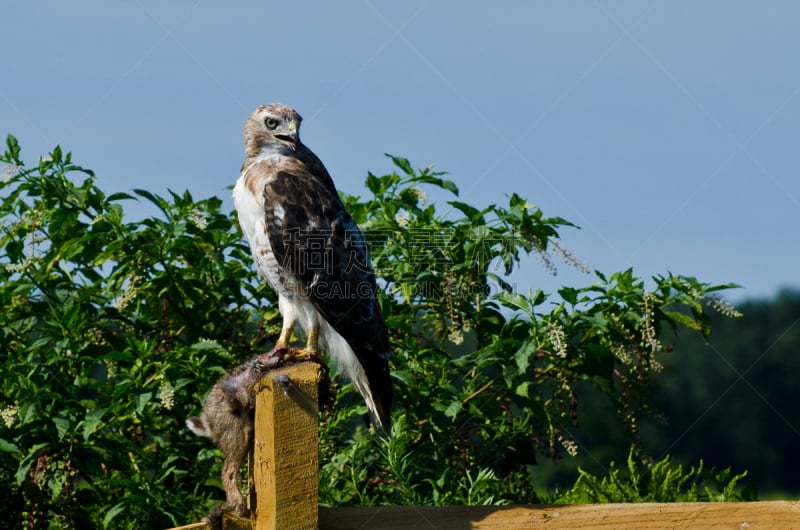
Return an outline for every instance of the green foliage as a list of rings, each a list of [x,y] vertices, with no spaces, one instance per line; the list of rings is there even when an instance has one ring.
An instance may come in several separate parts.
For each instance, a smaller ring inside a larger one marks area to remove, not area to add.
[[[184,418],[197,412],[202,398],[223,372],[257,351],[271,347],[281,323],[272,292],[258,282],[234,215],[222,213],[220,199],[194,200],[188,192],[161,197],[145,190],[107,196],[96,186],[93,173],[78,166],[59,147],[32,168],[24,167],[16,139],[8,136],[0,208],[0,346],[0,479],[6,519],[13,526],[161,528],[200,518],[220,496],[218,452],[184,428]],[[560,289],[558,300],[543,292],[519,293],[506,277],[528,253],[537,255],[550,270],[558,257],[582,267],[558,242],[558,230],[572,225],[558,217],[548,217],[514,193],[505,204],[479,208],[454,200],[439,206],[426,203],[423,185],[457,197],[457,186],[430,168],[415,171],[406,159],[391,157],[399,172],[366,178],[370,198],[344,197],[350,210],[367,235],[383,291],[381,302],[393,337],[392,368],[397,400],[393,438],[375,437],[364,420],[365,408],[352,386],[341,382],[336,409],[322,418],[320,492],[322,504],[494,504],[535,501],[532,474],[538,454],[557,459],[575,448],[570,433],[577,421],[579,383],[598,387],[613,403],[632,443],[638,440],[637,420],[648,413],[647,382],[659,366],[662,329],[687,327],[708,335],[710,322],[701,301],[723,287],[673,275],[655,277],[652,291],[630,270],[606,275],[596,271],[594,284]],[[139,199],[155,205],[159,214],[134,222],[124,219],[123,203]]]
[[[620,469],[612,462],[605,477],[597,477],[581,469],[579,478],[570,490],[558,493],[547,501],[558,504],[654,502],[658,503],[677,502],[710,502],[750,501],[755,500],[755,491],[746,487],[737,491],[739,481],[745,477],[747,472],[734,476],[728,468],[722,471],[704,469],[702,460],[698,466],[685,471],[682,466],[672,464],[668,455],[659,461],[645,465],[638,462],[632,450],[627,461],[627,470]]]
[[[426,183],[457,194],[456,186],[429,168],[414,171],[406,160],[392,157],[400,172],[379,177],[369,174],[367,184],[374,197],[366,201],[349,197],[347,204],[359,224],[371,233],[373,262],[385,284],[384,310],[394,335],[393,372],[399,409],[404,411],[403,424],[395,430],[414,466],[403,465],[404,458],[378,459],[382,441],[366,435],[351,436],[352,416],[337,414],[324,425],[321,483],[334,485],[320,495],[324,504],[360,503],[444,504],[497,501],[536,502],[530,474],[539,454],[556,458],[576,448],[569,432],[577,423],[578,385],[586,382],[602,390],[614,403],[631,442],[638,448],[638,419],[650,412],[646,392],[651,375],[661,367],[655,355],[668,348],[659,341],[663,330],[687,325],[708,336],[710,323],[701,302],[710,293],[730,286],[707,285],[692,278],[669,275],[654,277],[655,289],[648,291],[631,270],[606,275],[595,271],[597,282],[585,287],[563,287],[556,302],[543,292],[520,294],[504,279],[526,254],[536,253],[548,267],[553,267],[553,256],[563,256],[570,265],[581,265],[558,245],[557,229],[571,224],[559,218],[548,218],[515,194],[509,197],[508,206],[491,205],[482,210],[451,200],[447,217],[437,212],[435,204],[425,204],[419,187]],[[492,496],[474,500],[466,494],[476,469],[497,482]],[[347,448],[349,457],[345,458],[340,448]]]
[[[122,202],[135,197],[123,194],[107,196],[95,186],[93,173],[77,166],[59,148],[33,168],[24,169],[15,139],[9,136],[3,162],[10,165],[2,186],[0,255],[0,327],[3,424],[0,428],[0,472],[4,498],[20,500],[9,504],[23,511],[15,517],[39,528],[49,521],[56,528],[121,526],[123,519],[142,527],[168,527],[206,510],[217,489],[209,480],[218,466],[207,449],[197,456],[202,445],[184,429],[183,420],[197,409],[197,403],[221,373],[254,350],[255,308],[268,303],[258,288],[252,285],[249,253],[233,229],[231,216],[220,213],[220,199],[196,201],[187,193],[165,199],[139,189],[134,195],[157,205],[162,215],[127,224],[123,218]]]

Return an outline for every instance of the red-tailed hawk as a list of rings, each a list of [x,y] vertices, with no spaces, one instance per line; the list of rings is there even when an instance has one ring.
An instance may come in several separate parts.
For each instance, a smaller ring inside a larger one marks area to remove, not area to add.
[[[377,286],[363,235],[341,201],[330,175],[318,157],[299,140],[299,129],[302,117],[295,111],[279,103],[259,106],[244,125],[245,159],[233,196],[242,230],[249,241],[255,262],[261,274],[278,294],[283,326],[276,347],[288,347],[296,323],[300,324],[307,335],[306,351],[316,353],[319,345],[354,383],[380,427],[390,433],[390,413],[392,390],[388,364],[390,350],[387,329],[377,299]]]

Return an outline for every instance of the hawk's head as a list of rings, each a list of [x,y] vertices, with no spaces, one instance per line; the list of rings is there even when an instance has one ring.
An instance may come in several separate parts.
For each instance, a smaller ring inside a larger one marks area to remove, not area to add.
[[[282,104],[266,104],[258,107],[248,119],[244,128],[244,135],[246,154],[248,158],[257,156],[261,154],[282,154],[286,155],[293,154],[300,144],[299,131],[302,118],[296,111]]]

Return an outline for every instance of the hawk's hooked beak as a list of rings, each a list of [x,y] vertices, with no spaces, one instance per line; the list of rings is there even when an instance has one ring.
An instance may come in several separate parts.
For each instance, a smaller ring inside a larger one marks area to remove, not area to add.
[[[283,134],[276,134],[272,136],[277,139],[289,145],[292,150],[296,150],[299,140],[297,124],[291,121],[288,126],[289,133]]]

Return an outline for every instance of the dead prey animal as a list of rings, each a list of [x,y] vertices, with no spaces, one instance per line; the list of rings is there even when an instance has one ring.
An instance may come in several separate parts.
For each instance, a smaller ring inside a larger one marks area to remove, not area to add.
[[[278,348],[270,352],[254,356],[247,362],[237,367],[234,371],[217,382],[206,397],[201,415],[188,418],[186,424],[191,431],[198,435],[210,438],[221,449],[225,456],[222,471],[222,481],[226,495],[227,509],[241,516],[248,516],[249,512],[236,480],[243,462],[253,444],[255,399],[254,392],[254,385],[272,370],[282,365],[307,359],[298,359],[290,348]],[[279,383],[286,391],[285,385],[291,382],[285,374]]]

